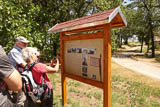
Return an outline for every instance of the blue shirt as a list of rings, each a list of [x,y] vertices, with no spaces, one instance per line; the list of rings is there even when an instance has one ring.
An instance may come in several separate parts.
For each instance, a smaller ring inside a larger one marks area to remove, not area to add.
[[[8,57],[13,66],[16,68],[17,64],[19,65],[23,63],[24,62],[25,62],[22,57],[22,52],[21,54],[22,49],[16,46],[9,52]]]

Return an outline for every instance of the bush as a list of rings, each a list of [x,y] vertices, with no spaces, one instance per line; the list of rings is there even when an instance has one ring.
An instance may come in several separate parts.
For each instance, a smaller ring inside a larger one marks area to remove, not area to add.
[[[160,56],[159,56],[155,58],[156,60],[156,61],[160,62]]]

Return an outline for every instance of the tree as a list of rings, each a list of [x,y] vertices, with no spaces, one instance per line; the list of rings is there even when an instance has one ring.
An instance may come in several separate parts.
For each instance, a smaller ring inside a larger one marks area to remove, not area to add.
[[[50,52],[51,53],[55,55],[58,51],[59,47],[59,34],[55,33],[48,35],[47,33],[48,29],[55,25],[55,24],[63,22],[74,19],[84,16],[85,16],[90,13],[90,10],[92,10],[93,6],[92,0],[32,0],[32,2],[35,6],[39,6],[40,8],[40,12],[35,21],[39,23],[42,28],[42,32],[46,32],[45,36],[44,37],[51,41],[51,44],[46,43],[46,41],[45,40],[43,46],[47,46],[44,48],[47,49],[46,52]],[[46,29],[43,28],[44,24],[46,27]],[[46,54],[48,55],[50,53]],[[43,38],[42,40],[44,40]],[[47,44],[49,45],[46,45]]]
[[[58,23],[59,23],[73,19],[84,16],[92,12],[93,5],[93,1],[91,0],[0,0],[0,42],[3,47],[5,47],[5,50],[8,51],[14,46],[14,41],[16,37],[22,35],[24,36],[31,41],[29,45],[35,47],[36,47],[41,51],[43,59],[49,59],[51,58],[58,53],[59,45],[59,35],[56,33],[52,34],[48,34],[48,29],[52,27],[54,25]]]
[[[152,48],[152,57],[155,57],[155,53],[154,40],[154,32],[160,24],[160,17],[159,19],[160,13],[160,2],[157,1],[159,0],[133,0],[135,1],[131,0],[129,1],[133,1],[132,4],[134,7],[134,9],[135,7],[138,11],[139,9],[144,11],[141,12],[143,13],[143,17],[145,22],[143,25],[144,25],[144,29],[147,29],[148,31],[147,37],[148,43],[148,48],[149,46],[149,42],[151,38]]]
[[[121,5],[122,5],[122,4],[124,0],[94,0],[95,9],[98,11],[102,11],[112,9],[117,7]]]
[[[104,0],[94,0],[94,9],[93,7],[94,12],[98,12],[107,10],[111,9],[116,8],[119,6],[123,7],[122,6],[122,4],[124,0],[106,0],[108,1]],[[122,43],[122,37],[121,32],[120,34],[121,29],[115,29],[113,30],[112,31],[112,43],[111,41],[112,45],[112,52],[113,52],[118,48],[116,47],[121,47]]]
[[[15,0],[9,1],[4,0],[0,0],[0,20],[1,18],[0,25],[1,25],[0,30],[0,42],[2,46],[4,46],[7,51],[8,51],[14,46],[15,38],[18,36],[22,35],[28,38],[30,37],[35,30],[33,30],[37,28],[35,27],[38,27],[38,23],[37,23],[32,20],[34,14],[35,16],[36,14],[36,13],[39,9],[38,7],[34,7],[32,4],[28,5],[24,3]]]

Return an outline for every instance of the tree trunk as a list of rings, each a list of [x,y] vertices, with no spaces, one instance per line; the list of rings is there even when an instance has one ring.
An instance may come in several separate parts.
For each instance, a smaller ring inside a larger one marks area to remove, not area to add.
[[[142,53],[143,48],[144,36],[143,34],[141,42],[141,48],[140,52]]]
[[[149,53],[149,47],[150,35],[149,29],[148,28],[147,40],[146,39],[147,43],[147,53]]]
[[[147,53],[149,53],[149,41],[148,39],[147,49]]]
[[[127,45],[128,45],[128,38],[125,38],[125,40],[124,44]]]
[[[57,44],[55,43],[53,43],[53,55],[56,56],[57,56]]]
[[[154,35],[151,27],[151,33],[152,45],[152,58],[156,57],[155,56],[155,52],[154,39]]]
[[[120,48],[122,48],[122,36],[120,34]]]
[[[149,33],[151,38],[152,44],[152,58],[155,57],[155,52],[154,39],[153,29],[151,17],[149,17],[149,30],[150,32]]]
[[[118,46],[118,48],[121,48],[122,46],[121,39],[121,35],[118,35],[117,40],[116,39]]]

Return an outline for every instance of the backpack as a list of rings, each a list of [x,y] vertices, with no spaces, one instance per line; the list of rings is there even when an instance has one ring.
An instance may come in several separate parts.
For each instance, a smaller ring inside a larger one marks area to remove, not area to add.
[[[32,64],[31,65],[28,70],[24,71],[21,73],[23,85],[23,90],[27,97],[30,97],[33,102],[37,102],[39,100],[45,100],[49,98],[51,94],[51,89],[49,88],[47,83],[44,83],[44,74],[42,80],[41,79],[41,84],[39,85],[36,83],[33,77],[32,73],[32,69],[35,64],[36,64],[38,63],[34,63]]]
[[[16,68],[19,72],[21,75],[22,72],[27,70],[27,66],[23,67],[19,64],[16,64]],[[36,63],[40,62],[40,58],[39,56]]]
[[[22,72],[27,70],[27,66],[23,67],[21,65],[17,64],[16,63],[16,68],[19,72],[21,75]]]

